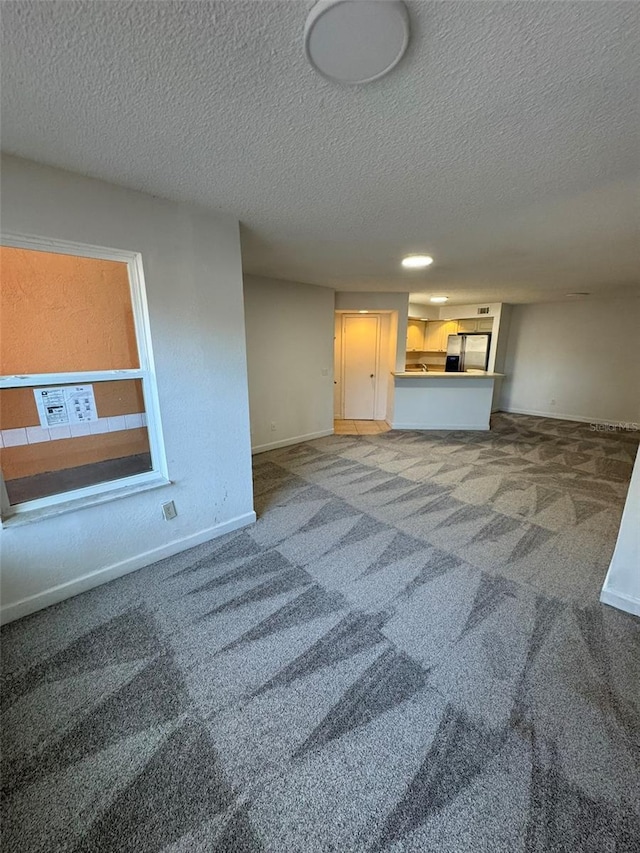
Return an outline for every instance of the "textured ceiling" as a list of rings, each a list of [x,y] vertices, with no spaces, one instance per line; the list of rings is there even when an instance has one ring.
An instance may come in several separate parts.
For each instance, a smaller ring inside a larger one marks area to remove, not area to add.
[[[251,273],[333,286],[342,290],[391,290],[450,294],[451,301],[500,300],[517,302],[561,298],[567,291],[586,290],[598,295],[633,292],[639,282],[640,117],[639,4],[634,2],[408,2],[413,37],[406,57],[389,77],[364,87],[338,87],[314,73],[303,58],[302,33],[310,2],[235,1],[227,2],[3,2],[2,148],[12,153],[169,198],[200,203],[236,216],[242,221],[244,266]],[[429,251],[437,261],[428,272],[403,272],[397,263],[405,253]]]

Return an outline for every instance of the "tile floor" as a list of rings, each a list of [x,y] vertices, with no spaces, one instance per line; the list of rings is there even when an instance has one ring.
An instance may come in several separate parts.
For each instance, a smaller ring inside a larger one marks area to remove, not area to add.
[[[347,435],[368,435],[386,432],[390,430],[390,426],[386,421],[380,420],[334,420],[334,430],[336,434]]]

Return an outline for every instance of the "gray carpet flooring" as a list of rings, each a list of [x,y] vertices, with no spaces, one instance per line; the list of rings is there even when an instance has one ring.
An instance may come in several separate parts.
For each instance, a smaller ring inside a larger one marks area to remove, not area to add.
[[[592,432],[587,425],[499,414],[490,433],[389,433],[371,436],[334,436],[255,457],[255,492],[259,521],[255,526],[156,564],[6,627],[3,632],[3,766],[4,850],[11,851],[163,851],[167,853],[377,853],[491,851],[495,853],[631,853],[640,849],[640,620],[597,603],[612,551],[639,436]]]

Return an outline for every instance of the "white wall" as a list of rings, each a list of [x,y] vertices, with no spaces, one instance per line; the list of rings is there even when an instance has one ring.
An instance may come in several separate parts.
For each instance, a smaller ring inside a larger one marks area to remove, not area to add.
[[[432,320],[465,319],[480,317],[494,317],[500,315],[502,303],[479,303],[456,305],[430,305],[419,303],[409,302],[409,316],[413,318],[427,318]],[[490,309],[481,315],[477,312],[481,308]]]
[[[602,602],[636,615],[640,617],[640,451],[637,455],[624,509],[616,546],[600,597]]]
[[[334,291],[325,287],[246,276],[244,286],[252,448],[256,452],[330,434],[333,427]]]
[[[16,617],[253,521],[249,424],[240,247],[237,222],[218,218],[203,210],[162,200],[8,156],[2,160],[2,227],[8,231],[141,252],[145,276],[164,436],[172,485],[21,526],[2,529],[0,544],[2,559],[2,612],[4,620]],[[163,521],[159,504],[174,499],[179,516],[170,522]]]
[[[480,317],[496,317],[500,315],[502,303],[488,303],[479,303],[459,305],[444,305],[439,308],[439,319],[464,319]],[[489,309],[486,313],[479,314],[479,308]]]
[[[499,307],[499,311],[494,315],[494,319],[488,367],[497,373],[505,373],[505,368],[508,350],[508,342],[513,305],[502,303]],[[499,410],[504,379],[499,377],[495,379],[492,407],[492,412]]]
[[[585,299],[579,301],[521,305],[513,306],[511,317],[500,404],[502,410],[593,422],[640,422],[640,299]]]
[[[438,306],[434,305],[429,306],[417,303],[409,302],[408,309],[408,316],[411,318],[435,320],[440,320],[440,310]]]
[[[498,372],[503,372],[506,362],[508,350],[508,343],[512,312],[513,306],[508,304],[501,304],[499,310],[494,317],[494,323],[492,333],[492,341],[493,363],[490,362],[490,368]]]

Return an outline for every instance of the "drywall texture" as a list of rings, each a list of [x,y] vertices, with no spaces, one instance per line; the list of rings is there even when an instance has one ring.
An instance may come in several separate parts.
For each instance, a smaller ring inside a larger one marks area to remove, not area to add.
[[[410,300],[408,307],[408,313],[410,318],[436,320],[440,319],[440,309],[435,305],[427,305],[416,303]]]
[[[508,343],[512,310],[513,306],[508,304],[500,304],[499,310],[495,313],[489,361],[490,368],[496,372],[504,374],[508,348]],[[504,379],[499,377],[495,379],[492,407],[492,411],[500,410],[500,401]]]
[[[333,428],[333,367],[334,291],[323,287],[245,276],[244,289],[252,448],[259,451],[331,432]]]
[[[237,222],[219,219],[200,209],[169,202],[7,156],[2,162],[2,223],[7,231],[141,252],[144,269],[162,420],[171,485],[20,527],[7,527],[1,532],[3,613],[7,619],[188,546],[253,519],[249,427],[240,248]],[[173,498],[179,515],[172,522],[162,520],[160,503]]]
[[[640,617],[640,453],[637,453],[636,459],[623,514],[615,550],[601,593],[601,601]]]
[[[507,411],[587,421],[618,422],[640,422],[640,348],[638,344],[638,330],[640,326],[640,299],[591,300],[587,298],[580,302],[512,306],[500,408]]]
[[[501,310],[501,303],[484,301],[484,302],[460,305],[447,305],[441,306],[438,310],[439,319],[459,319],[485,317],[499,317]],[[484,313],[480,313],[480,309],[489,309]]]

